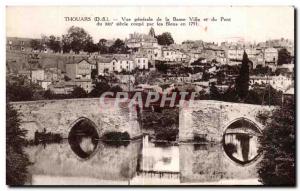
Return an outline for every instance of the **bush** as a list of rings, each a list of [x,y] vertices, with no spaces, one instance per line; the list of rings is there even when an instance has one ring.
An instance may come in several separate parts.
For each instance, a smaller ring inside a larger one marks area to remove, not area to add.
[[[295,139],[295,111],[294,102],[293,102],[278,109],[273,113],[270,121],[266,123],[266,127],[263,131],[263,135],[259,140],[261,146],[259,150],[264,153],[263,157],[259,165],[258,172],[261,182],[265,185],[277,185],[294,186],[296,181],[295,176],[295,148],[296,144]]]
[[[129,145],[130,141],[130,135],[126,132],[107,132],[109,133],[105,133],[102,137],[103,142],[107,144],[107,145],[119,147],[120,146],[125,146]]]
[[[19,113],[7,103],[6,108],[6,184],[11,185],[24,185],[27,179],[27,167],[30,163],[27,155],[24,153],[23,148],[26,142],[25,137],[26,131],[20,129],[20,124]]]

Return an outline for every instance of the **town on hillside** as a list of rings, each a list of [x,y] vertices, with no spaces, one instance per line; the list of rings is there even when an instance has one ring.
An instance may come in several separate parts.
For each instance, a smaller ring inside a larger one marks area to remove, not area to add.
[[[169,93],[173,91],[196,91],[196,99],[213,99],[226,101],[239,102],[238,96],[233,96],[237,88],[236,82],[239,75],[249,76],[248,84],[249,88],[247,99],[243,99],[244,102],[258,104],[281,104],[284,97],[294,96],[294,43],[290,40],[282,38],[253,43],[244,41],[215,43],[216,42],[205,42],[201,40],[187,40],[179,44],[175,43],[171,33],[167,32],[157,35],[152,27],[148,34],[132,33],[125,39],[100,39],[98,43],[93,42],[92,38],[83,28],[72,26],[67,33],[59,37],[53,36],[43,36],[39,39],[35,39],[16,37],[7,37],[6,52],[7,77],[8,89],[8,96],[11,101],[22,101],[42,99],[76,98],[81,97],[96,97],[107,91],[125,91],[129,92],[140,91],[146,92],[153,91],[161,93]],[[246,59],[248,69],[245,74],[241,74],[242,59]],[[30,93],[21,92],[19,87],[26,83],[30,90],[21,89]]]
[[[296,186],[296,110],[295,81],[296,77],[295,28],[295,6],[233,6],[207,7],[187,6],[139,7],[95,6],[91,7],[75,6],[7,6],[6,49],[6,184],[10,186],[33,185],[98,185],[197,186],[233,185]]]

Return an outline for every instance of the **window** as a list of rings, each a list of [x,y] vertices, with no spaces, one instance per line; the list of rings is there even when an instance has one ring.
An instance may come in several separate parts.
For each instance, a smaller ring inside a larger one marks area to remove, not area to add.
[[[143,63],[145,63],[145,59],[144,58]]]
[[[21,41],[21,45],[24,45],[25,44],[24,41]]]

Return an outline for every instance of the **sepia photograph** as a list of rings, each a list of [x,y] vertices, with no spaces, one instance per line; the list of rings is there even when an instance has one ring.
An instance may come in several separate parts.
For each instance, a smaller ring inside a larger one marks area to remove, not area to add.
[[[296,187],[296,168],[295,45],[296,34],[295,7],[291,6],[148,6],[6,6],[5,46],[6,64],[6,185],[11,186],[68,186],[72,185],[99,186],[286,186]]]

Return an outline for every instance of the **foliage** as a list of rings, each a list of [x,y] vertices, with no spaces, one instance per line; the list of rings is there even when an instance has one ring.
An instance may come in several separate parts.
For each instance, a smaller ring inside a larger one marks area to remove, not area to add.
[[[105,144],[106,143],[108,145],[117,147],[121,146],[125,146],[129,145],[130,141],[130,134],[129,136],[128,132],[107,132],[109,133],[105,133],[101,138]]]
[[[174,126],[161,126],[160,129],[156,129],[155,134],[156,141],[157,140],[172,141],[176,141],[179,131],[179,129]]]
[[[26,131],[20,129],[20,115],[8,102],[6,105],[6,183],[9,185],[24,185],[27,179],[27,167],[30,163],[27,155],[23,152],[23,147],[26,143],[25,138]]]
[[[252,91],[255,92],[255,93],[258,98],[256,98],[257,102],[255,102],[255,104],[270,105],[281,105],[282,103],[282,92],[275,89],[270,85],[266,85],[264,88],[254,87]],[[254,96],[253,92],[252,95],[248,95],[245,101],[245,102],[249,103],[249,97],[251,100],[251,96]],[[251,91],[248,92],[251,93]]]
[[[98,45],[98,50],[101,54],[105,54],[108,53],[108,49],[109,49],[106,45],[107,40],[105,39],[100,39],[97,45]]]
[[[76,86],[72,92],[71,95],[72,98],[84,98],[88,97],[88,94],[87,93],[82,87]]]
[[[169,109],[164,109],[163,108],[161,112],[154,112],[144,111],[141,116],[142,127],[146,129],[153,129],[155,132],[155,139],[160,140],[175,141],[179,131],[178,125],[179,123],[179,112],[178,108],[171,108]]]
[[[160,35],[156,36],[157,40],[159,45],[169,45],[174,44],[174,40],[171,34],[172,33],[166,32],[165,32]]]
[[[123,92],[123,89],[118,85],[112,87],[108,90],[111,92],[115,92],[113,93],[119,92]]]
[[[283,48],[279,50],[278,53],[278,58],[277,63],[278,65],[287,64],[291,63],[292,57],[291,58],[291,53],[287,51],[287,49],[285,48]]]
[[[91,92],[90,91],[90,96],[93,97],[99,97],[105,92],[109,90],[110,88],[109,84],[105,82],[96,82],[94,85],[94,86]]]
[[[164,73],[167,73],[167,71],[169,68],[169,66],[163,62],[160,62],[155,64],[155,69],[156,67],[157,71]]]
[[[271,75],[273,73],[271,68],[270,68],[267,66],[257,65],[256,68],[251,71],[252,74],[255,75]]]
[[[208,81],[210,78],[210,74],[208,72],[204,71],[202,77],[203,82],[204,81]]]
[[[29,101],[34,100],[43,99],[43,91],[41,87],[37,84],[29,82],[31,81],[25,77],[21,76],[19,77],[8,78],[6,82],[7,97],[9,100],[10,101]]]
[[[221,94],[218,89],[215,85],[215,83],[212,83],[210,87],[210,99],[216,100],[220,100],[221,98]]]
[[[267,123],[266,127],[263,131],[263,136],[261,136],[259,140],[260,144],[260,149],[263,153],[263,157],[259,165],[258,173],[261,181],[264,185],[288,185],[290,186],[295,185],[296,181],[295,176],[295,150],[296,146],[295,137],[295,107],[294,102],[290,102],[277,110],[272,114],[271,120]]]
[[[102,137],[103,140],[118,141],[126,140],[130,140],[130,136],[129,136],[128,132],[123,132],[125,133],[119,132],[107,132],[109,133],[105,133]]]
[[[266,105],[281,105],[282,103],[282,92],[275,89],[271,86],[266,86],[262,88],[260,87],[254,87],[253,89],[249,90],[246,96],[243,100],[240,99],[238,94],[235,88],[231,87],[231,86],[223,93],[216,87],[214,83],[212,83],[210,87],[210,92],[208,97],[204,91],[203,93],[199,92],[200,96],[196,98],[199,99],[210,99],[215,100],[232,102],[253,104]]]
[[[65,52],[70,52],[70,50],[74,51],[77,55],[81,50],[89,51],[87,52],[94,51],[94,46],[92,38],[84,29],[79,27],[71,26],[68,30],[67,34],[63,35],[62,44],[64,53]]]
[[[94,43],[92,37],[90,36],[88,36],[86,40],[85,45],[83,48],[83,52],[84,51],[89,53],[98,52],[98,45]]]
[[[46,44],[48,47],[56,53],[61,51],[61,47],[60,40],[53,35],[50,35],[48,40],[47,38]]]
[[[36,39],[34,39],[30,41],[30,47],[34,50],[41,50],[42,49],[42,45],[40,41]]]
[[[118,39],[117,39],[111,47],[109,47],[109,51],[110,53],[114,53],[123,54],[128,53],[128,48],[122,40]]]
[[[247,96],[249,88],[249,61],[247,53],[244,51],[242,63],[240,70],[239,76],[236,79],[236,85],[235,85],[237,93],[242,100]]]

